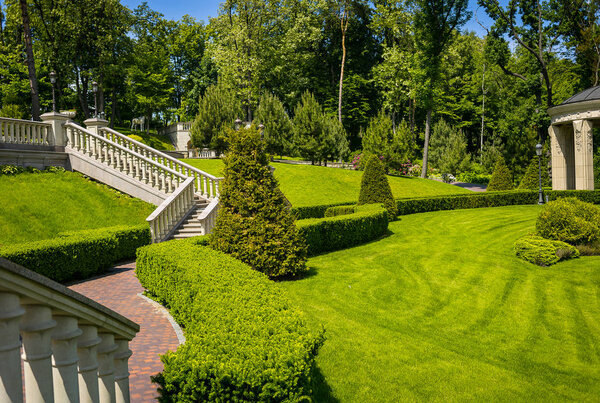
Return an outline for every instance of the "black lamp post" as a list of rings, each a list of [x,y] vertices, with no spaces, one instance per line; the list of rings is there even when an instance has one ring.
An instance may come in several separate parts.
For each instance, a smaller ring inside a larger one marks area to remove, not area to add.
[[[94,105],[95,109],[94,116],[96,118],[98,118],[98,100],[97,96],[98,88],[98,83],[95,81],[93,81],[92,84],[92,88],[94,95],[95,104]]]
[[[53,71],[49,73],[49,78],[52,85],[52,111],[54,112],[58,111],[56,109],[55,86],[57,80],[57,76],[56,72]]]
[[[538,143],[536,146],[536,153],[538,157],[539,167],[538,173],[539,179],[539,197],[538,204],[540,205],[544,204],[543,192],[542,187],[541,168],[541,162],[542,148],[543,148],[542,144]]]

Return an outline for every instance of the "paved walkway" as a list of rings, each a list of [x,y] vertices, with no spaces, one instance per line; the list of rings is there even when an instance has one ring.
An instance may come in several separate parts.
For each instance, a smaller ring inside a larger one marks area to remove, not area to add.
[[[140,331],[130,344],[133,354],[129,361],[131,402],[150,402],[155,401],[157,396],[156,387],[150,380],[150,376],[160,372],[163,367],[158,356],[170,350],[175,351],[179,344],[179,340],[165,310],[140,295],[144,290],[134,275],[135,262],[117,266],[106,275],[76,284],[68,287],[112,309],[140,325]]]

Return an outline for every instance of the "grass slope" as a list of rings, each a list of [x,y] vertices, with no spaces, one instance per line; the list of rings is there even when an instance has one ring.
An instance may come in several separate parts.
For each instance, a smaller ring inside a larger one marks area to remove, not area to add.
[[[390,237],[362,246],[309,259],[310,274],[302,280],[280,283],[316,326],[325,325],[327,339],[316,360],[326,382],[316,401],[334,400],[367,402],[428,400],[454,401],[518,401],[597,400],[600,390],[600,257],[587,257],[560,263],[549,268],[542,268],[517,259],[512,250],[514,240],[533,230],[538,206],[514,206],[498,208],[449,211],[410,215],[390,224]]]
[[[275,168],[275,175],[280,184],[280,188],[294,206],[305,206],[358,201],[362,172],[341,169],[307,165],[297,165],[281,163],[271,163]],[[394,198],[464,193],[471,193],[471,191],[455,186],[427,179],[389,176],[388,178]],[[222,161],[218,159],[186,159],[184,161],[214,175],[222,176]]]
[[[115,127],[115,130],[127,136],[136,135],[143,139],[143,143],[152,147],[158,150],[174,150],[174,147],[169,137],[165,135],[159,135],[155,130],[151,130],[147,135],[146,131],[132,130],[128,128],[124,127]]]
[[[0,213],[0,247],[4,244],[13,244],[55,237],[58,233],[66,231],[106,227],[115,225],[140,224],[145,222],[145,218],[154,210],[154,206],[144,202],[119,193],[104,185],[87,180],[79,174],[71,172],[62,173],[45,173],[33,174],[25,173],[14,176],[0,176],[0,205],[2,209]]]

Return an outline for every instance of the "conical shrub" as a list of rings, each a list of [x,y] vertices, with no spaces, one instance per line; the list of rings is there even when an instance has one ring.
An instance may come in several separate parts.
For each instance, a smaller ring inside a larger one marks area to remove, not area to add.
[[[501,156],[496,163],[493,173],[487,188],[487,191],[497,191],[512,190],[514,187],[512,179],[512,175],[505,162]]]
[[[224,159],[225,167],[220,196],[220,208],[211,239],[211,246],[235,257],[271,277],[278,277],[297,274],[306,270],[306,261],[307,251],[306,244],[296,228],[295,219],[285,201],[284,196],[279,189],[277,181],[269,170],[265,146],[256,127],[236,131],[228,130],[229,149]]]
[[[539,164],[538,157],[534,157],[531,161],[527,168],[525,173],[520,182],[518,189],[530,189],[537,190],[539,187]],[[542,158],[542,167],[541,172],[542,186],[545,187],[550,186],[550,180],[548,172],[546,158]]]
[[[367,161],[362,178],[358,205],[367,204],[382,203],[385,207],[392,220],[396,218],[397,214],[397,206],[392,193],[385,171],[384,166],[380,159],[375,155],[371,155]]]

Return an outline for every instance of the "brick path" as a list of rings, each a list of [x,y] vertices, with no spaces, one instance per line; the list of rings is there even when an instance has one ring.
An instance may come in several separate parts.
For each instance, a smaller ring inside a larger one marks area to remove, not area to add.
[[[140,325],[140,331],[130,344],[133,354],[129,361],[131,402],[148,402],[155,401],[157,396],[156,387],[150,380],[150,376],[160,372],[163,367],[158,356],[169,350],[174,351],[179,344],[177,336],[164,311],[157,308],[139,295],[143,290],[134,273],[135,262],[116,267],[107,275],[72,285],[69,288],[105,305]]]

